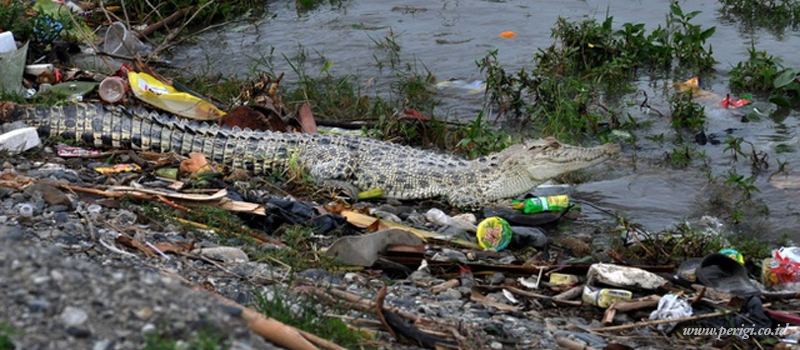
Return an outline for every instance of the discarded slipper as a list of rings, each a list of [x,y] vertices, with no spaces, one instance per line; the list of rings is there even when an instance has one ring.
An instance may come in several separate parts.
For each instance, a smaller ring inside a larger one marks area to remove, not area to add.
[[[724,254],[716,253],[707,256],[703,259],[696,271],[697,280],[705,286],[727,293],[739,296],[749,296],[761,294],[761,290],[755,283],[751,281],[744,266]]]

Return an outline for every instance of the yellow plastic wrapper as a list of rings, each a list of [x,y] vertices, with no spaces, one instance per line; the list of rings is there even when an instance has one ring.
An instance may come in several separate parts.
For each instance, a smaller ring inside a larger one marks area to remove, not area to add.
[[[184,117],[202,121],[209,120],[216,120],[225,115],[225,113],[209,102],[184,92],[180,92],[170,85],[166,85],[157,79],[145,73],[137,73],[132,71],[128,73],[128,79],[132,90],[137,98],[158,108]]]
[[[507,247],[511,240],[513,233],[510,226],[507,221],[499,217],[489,217],[484,220],[478,225],[476,237],[480,246],[485,249],[499,251]]]
[[[98,167],[94,168],[94,170],[104,175],[108,175],[125,172],[134,172],[142,169],[136,164],[130,163],[132,164],[117,164],[113,166],[109,167]]]

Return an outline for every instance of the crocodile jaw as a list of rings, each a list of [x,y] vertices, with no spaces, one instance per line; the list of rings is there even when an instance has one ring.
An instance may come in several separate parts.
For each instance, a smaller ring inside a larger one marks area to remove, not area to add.
[[[594,147],[582,147],[563,144],[551,137],[546,139],[530,141],[522,145],[527,148],[520,156],[519,162],[525,167],[531,179],[537,182],[543,182],[563,174],[593,166],[616,156],[621,150],[620,145],[609,143]]]

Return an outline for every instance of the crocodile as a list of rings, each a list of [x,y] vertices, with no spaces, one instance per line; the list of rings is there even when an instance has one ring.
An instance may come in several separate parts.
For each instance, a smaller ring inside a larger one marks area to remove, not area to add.
[[[359,191],[381,189],[383,197],[404,200],[434,198],[442,198],[455,207],[475,208],[525,193],[547,180],[565,173],[593,166],[613,157],[620,152],[620,146],[611,143],[593,147],[581,147],[564,144],[551,137],[524,141],[492,154],[472,160],[364,137],[310,133],[286,133],[222,127],[216,125],[182,119],[137,107],[106,106],[98,104],[76,104],[52,107],[16,106],[5,112],[5,121],[21,121],[36,128],[41,137],[56,137],[77,141],[96,148],[146,150],[158,152],[173,152],[184,155],[198,151],[215,162],[246,170],[255,175],[284,169],[291,163],[301,165],[318,184],[347,183]]]

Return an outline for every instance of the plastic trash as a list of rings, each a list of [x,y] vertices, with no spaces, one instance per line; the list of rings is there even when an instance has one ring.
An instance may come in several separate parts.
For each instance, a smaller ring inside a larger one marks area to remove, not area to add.
[[[648,289],[656,289],[667,283],[667,280],[655,274],[639,268],[601,263],[592,264],[587,275],[587,279],[610,285],[620,287],[624,287]]]
[[[558,196],[536,197],[528,198],[522,201],[516,200],[512,201],[512,206],[513,208],[521,211],[526,214],[536,213],[548,211],[561,211],[569,207],[569,197],[566,195],[556,195]]]
[[[773,257],[782,261],[790,262],[795,263],[800,263],[800,247],[796,247],[792,246],[793,247],[782,247],[773,251]]]
[[[499,36],[503,38],[512,38],[516,37],[517,34],[513,31],[502,31]]]
[[[133,163],[127,164],[115,164],[114,166],[106,167],[98,167],[94,168],[94,170],[104,175],[109,175],[118,173],[129,172],[135,172],[141,170],[140,165]]]
[[[471,82],[465,80],[451,79],[441,81],[435,84],[438,89],[450,89],[450,88],[462,90],[466,90],[466,94],[469,95],[481,93],[486,90],[486,82],[479,80],[475,80]]]
[[[33,217],[33,214],[34,210],[32,205],[28,203],[21,203],[18,209],[21,218],[27,220]]]
[[[745,264],[743,255],[736,250],[731,248],[725,248],[719,251],[719,253],[723,254],[738,262],[743,265]]]
[[[108,103],[114,103],[118,102],[123,99],[127,91],[128,84],[122,78],[118,77],[111,76],[104,79],[100,84],[98,88],[98,94],[102,100]]]
[[[740,296],[748,296],[761,294],[760,288],[753,282],[749,278],[746,270],[744,266],[726,255],[718,253],[714,253],[705,257],[696,271],[697,280],[705,286],[727,293]]]
[[[15,154],[23,152],[38,146],[42,143],[41,142],[36,128],[32,127],[28,127],[24,128],[18,129],[0,135],[0,150],[11,154]]]
[[[630,291],[620,289],[602,288],[598,288],[586,285],[584,287],[582,299],[584,303],[597,306],[603,308],[607,308],[612,304],[618,301],[622,301],[631,300],[633,295]]]
[[[551,273],[550,276],[549,283],[554,285],[565,286],[572,286],[577,285],[580,281],[580,277],[576,275],[570,274],[555,273]]]
[[[765,258],[762,264],[762,273],[761,282],[765,287],[776,290],[793,291],[800,291],[800,265],[790,262],[781,261],[774,258]]]
[[[9,93],[23,93],[24,90],[21,83],[28,49],[28,45],[27,43],[18,49],[15,49],[15,45],[12,37],[12,50],[0,53],[0,93],[4,92]]]
[[[478,226],[476,236],[480,246],[485,249],[499,251],[506,248],[510,242],[513,235],[513,231],[507,221],[498,217],[489,217],[482,221]]]
[[[17,50],[13,32],[9,31],[5,31],[7,32],[0,33],[0,53],[4,53],[13,51]]]
[[[677,271],[677,276],[681,279],[688,282],[693,283],[697,281],[696,270],[700,265],[703,259],[701,258],[693,258],[683,262],[679,267]]]
[[[216,120],[226,114],[211,103],[185,92],[180,92],[170,85],[165,84],[153,77],[145,73],[137,73],[132,71],[128,73],[128,79],[131,89],[137,98],[160,109],[185,117],[197,120]]]
[[[79,147],[73,146],[69,146],[65,144],[59,144],[57,147],[57,152],[58,156],[63,157],[76,157],[96,155],[100,153],[99,151],[95,150],[90,150]]]
[[[540,250],[547,247],[552,241],[543,230],[537,227],[517,226],[511,226],[513,234],[511,244],[512,247],[519,249],[526,247],[533,247]]]
[[[88,206],[86,210],[88,215],[91,219],[96,219],[98,218],[101,211],[102,211],[102,207],[101,206],[96,204],[91,204],[93,205]]]
[[[693,313],[693,309],[687,300],[681,298],[675,294],[668,294],[661,297],[657,309],[652,312],[649,317],[650,320],[662,320],[683,318],[691,316]],[[676,323],[668,323],[666,324],[660,324],[656,327],[662,331],[669,331],[678,324]]]
[[[464,220],[456,219],[449,216],[439,209],[435,208],[431,208],[425,215],[428,221],[442,225],[451,226],[471,232],[476,232],[477,227],[473,224]]]
[[[729,93],[720,103],[720,107],[723,108],[735,109],[752,103],[750,95],[746,95],[741,99],[732,98]]]
[[[122,56],[133,57],[142,53],[147,48],[144,44],[130,32],[122,22],[114,22],[107,28],[103,45],[103,51],[106,53]]]

